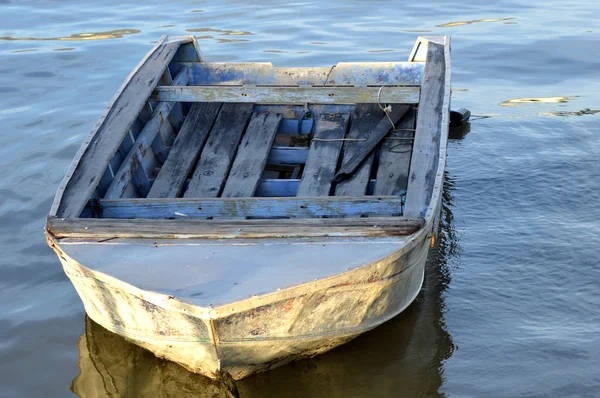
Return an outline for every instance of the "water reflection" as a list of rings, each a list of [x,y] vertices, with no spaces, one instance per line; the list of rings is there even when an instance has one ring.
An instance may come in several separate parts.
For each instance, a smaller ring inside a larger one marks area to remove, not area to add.
[[[74,34],[64,37],[52,37],[48,38],[34,37],[18,37],[4,36],[0,37],[0,40],[13,41],[73,41],[96,40],[122,38],[124,35],[141,33],[141,31],[136,29],[120,29],[116,30],[101,32],[91,32]]]
[[[565,103],[574,98],[576,98],[579,96],[554,96],[552,97],[525,98],[516,98],[507,100],[500,103],[501,106],[515,106],[524,104],[541,103]]]
[[[510,21],[515,19],[517,18],[511,17],[509,18],[502,18],[484,19],[480,19],[464,21],[459,21],[446,23],[444,24],[436,25],[436,27],[452,27],[468,25],[476,23],[486,23],[497,22]]]
[[[409,396],[444,396],[440,391],[444,378],[444,363],[453,353],[454,345],[444,323],[444,293],[450,282],[452,265],[460,254],[459,242],[453,226],[452,201],[453,181],[447,175],[443,199],[443,208],[437,246],[430,251],[424,286],[416,301],[399,316],[348,344],[323,355],[300,361],[236,382],[236,386],[228,387],[188,371],[174,363],[157,358],[151,353],[128,342],[121,337],[106,330],[86,317],[86,329],[79,342],[79,374],[72,383],[72,391],[80,397],[117,396],[152,396],[159,390],[162,395],[184,397],[263,397],[274,396],[297,397],[328,397],[369,396],[386,397]]]
[[[577,111],[560,111],[550,112],[540,113],[540,115],[547,116],[558,116],[562,117],[571,116],[579,116],[592,115],[598,113],[600,113],[600,109],[596,109],[584,108],[584,109]]]

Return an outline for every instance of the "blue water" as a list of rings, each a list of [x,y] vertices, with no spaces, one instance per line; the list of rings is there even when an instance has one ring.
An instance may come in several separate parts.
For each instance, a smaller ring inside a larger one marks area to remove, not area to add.
[[[467,134],[450,142],[441,242],[429,259],[426,285],[418,300],[405,313],[374,331],[333,352],[246,379],[237,385],[241,397],[296,396],[356,397],[439,396],[458,397],[594,397],[600,395],[600,318],[599,314],[600,252],[600,4],[593,1],[500,1],[468,4],[454,1],[425,1],[407,4],[387,1],[278,2],[274,1],[152,1],[136,4],[113,1],[0,1],[0,275],[0,396],[157,396],[231,396],[222,387],[141,350],[86,319],[81,302],[45,241],[43,227],[54,193],[78,147],[122,81],[162,34],[196,34],[207,61],[265,61],[282,66],[325,66],[344,61],[405,61],[417,35],[452,35],[452,107],[466,107],[476,115]]]

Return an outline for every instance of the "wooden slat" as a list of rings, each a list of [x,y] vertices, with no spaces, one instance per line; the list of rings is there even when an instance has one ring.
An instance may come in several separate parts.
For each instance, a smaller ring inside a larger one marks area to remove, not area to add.
[[[349,116],[347,115],[325,114],[320,116],[317,122],[314,139],[313,139],[298,190],[297,196],[329,196],[332,184],[331,180],[335,174],[341,149],[343,145],[342,139],[345,137]],[[336,141],[318,141],[320,140],[338,140]]]
[[[397,196],[366,196],[362,197],[301,197],[279,198],[188,198],[160,199],[134,199],[100,200],[100,207],[103,218],[147,218],[216,217],[249,217],[262,218],[285,217],[297,217],[304,218],[341,215],[350,216],[392,216],[401,214],[401,198]]]
[[[241,142],[229,176],[223,190],[222,197],[252,197],[259,183],[280,122],[282,118],[280,114],[255,113],[251,119]]]
[[[291,197],[296,196],[300,180],[298,179],[262,179],[255,193],[255,197]],[[367,187],[367,192],[373,192],[375,181],[374,179],[368,182]]]
[[[181,106],[182,105],[178,103],[174,105],[174,106],[169,116],[169,121],[171,126],[177,131],[179,131],[184,121],[184,118]],[[164,72],[160,80],[160,84],[164,86],[168,86],[172,85],[172,76],[170,70],[167,68]]]
[[[111,105],[110,110],[106,115],[97,125],[93,138],[78,161],[77,165],[66,186],[57,213],[59,217],[78,217],[97,186],[108,165],[124,138],[128,134],[129,128],[135,120],[168,64],[180,46],[179,42],[167,43],[161,42],[129,78],[127,82]],[[187,78],[185,82],[182,81],[178,84],[186,84]]]
[[[225,103],[222,107],[206,144],[201,154],[186,191],[183,196],[189,198],[217,197],[223,186],[226,178],[230,170],[234,154],[253,110],[253,104]]]
[[[445,69],[444,46],[433,42],[428,43],[427,61],[425,66],[422,97],[418,112],[416,129],[407,190],[405,211],[407,215],[416,216],[424,215],[432,195],[437,171],[440,147],[440,139],[442,128],[443,112],[449,112],[449,109],[443,109],[445,78]]]
[[[137,139],[134,145],[121,165],[106,193],[104,198],[120,198],[127,188],[136,170],[141,164],[144,156],[159,132],[160,127],[167,118],[174,104],[173,102],[164,102],[158,104],[154,110],[151,118],[146,124]],[[177,76],[174,80],[177,84],[186,84],[188,76],[187,71],[183,70]]]
[[[175,140],[169,155],[162,167],[148,194],[148,198],[174,198],[179,196],[186,180],[197,160],[216,118],[221,106],[221,103],[195,103],[191,108],[180,131]]]
[[[152,99],[156,101],[201,102],[242,102],[264,104],[303,104],[309,102],[313,104],[343,104],[366,103],[378,103],[379,87],[285,87],[277,86],[273,87],[225,86],[189,86],[185,87],[163,86],[157,86],[152,95]],[[381,103],[403,103],[410,104],[419,102],[420,87],[390,86],[381,91],[379,99]]]
[[[273,147],[269,155],[267,160],[267,164],[273,164],[271,165],[280,164],[305,164],[307,160],[309,152],[309,147]]]
[[[397,125],[398,131],[390,133],[389,139],[384,139],[381,145],[375,185],[374,195],[398,195],[406,191],[408,179],[408,173],[412,150],[413,140],[407,139],[414,136],[415,111],[413,107],[407,116]]]
[[[381,141],[393,128],[392,123],[395,125],[397,123],[406,115],[410,108],[408,105],[394,105],[391,112],[386,116],[384,116],[373,130],[369,134],[366,140],[360,144],[350,159],[344,161],[339,171],[335,176],[334,181],[338,182],[354,174],[354,173],[366,158],[373,152],[375,148]]]
[[[329,66],[321,67],[273,67],[271,63],[220,63],[188,62],[186,63],[176,63],[175,67],[186,66],[191,70],[191,85],[237,85],[252,84],[256,85],[267,84],[292,85],[304,84],[317,85],[328,84],[368,86],[381,84],[410,85],[420,85],[422,79],[423,63],[391,62],[339,63],[333,67]]]
[[[306,219],[244,220],[152,220],[144,219],[128,220],[85,218],[75,219],[65,219],[49,217],[47,221],[47,231],[57,238],[83,238],[100,240],[114,238],[149,238],[153,239],[200,238],[218,239],[223,238],[281,238],[304,237],[373,237],[409,235],[419,230],[424,224],[424,220],[420,218],[390,217],[354,218]]]
[[[370,133],[378,124],[384,116],[384,113],[377,104],[357,104],[351,118],[351,126],[347,138],[352,139],[367,139]],[[371,169],[373,161],[373,154],[369,154],[352,177],[337,184],[335,191],[335,196],[363,196],[366,191],[370,176]],[[357,152],[364,141],[346,141],[344,148],[344,154],[342,164],[348,161]]]

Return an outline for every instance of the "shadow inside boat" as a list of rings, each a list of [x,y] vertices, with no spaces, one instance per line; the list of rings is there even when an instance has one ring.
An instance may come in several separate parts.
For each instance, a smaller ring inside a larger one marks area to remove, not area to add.
[[[452,202],[453,180],[446,174],[443,205],[437,243],[429,254],[423,288],[415,302],[400,315],[370,332],[326,354],[300,361],[236,382],[232,387],[190,372],[175,363],[157,358],[151,353],[104,329],[86,316],[86,329],[79,342],[79,374],[73,381],[71,390],[80,397],[119,396],[148,396],[207,397],[326,397],[371,396],[386,397],[409,396],[443,396],[440,390],[443,381],[444,363],[453,353],[454,345],[444,326],[444,293],[450,283],[452,267],[456,262],[460,253],[459,241],[453,227]]]

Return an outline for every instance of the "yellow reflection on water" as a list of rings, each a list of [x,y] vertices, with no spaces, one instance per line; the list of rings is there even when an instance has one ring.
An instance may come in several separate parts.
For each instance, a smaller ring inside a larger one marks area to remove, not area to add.
[[[244,39],[230,39],[220,38],[216,40],[218,40],[218,43],[228,43],[243,42],[247,42],[250,40]]]
[[[459,21],[446,23],[444,24],[436,25],[436,27],[452,27],[468,25],[475,23],[494,22],[499,22],[513,20],[517,18],[511,17],[509,18],[499,18],[485,19],[481,19],[465,21]]]
[[[191,33],[202,32],[211,32],[220,33],[223,35],[253,35],[253,33],[248,31],[244,31],[226,30],[210,28],[194,28],[192,29],[188,29],[187,32],[193,32]]]
[[[576,96],[556,96],[552,97],[548,97],[528,98],[519,98],[511,99],[504,101],[499,104],[502,106],[515,106],[524,104],[539,103],[563,103],[567,102],[571,99],[578,97]]]
[[[141,31],[136,29],[120,29],[116,30],[103,32],[94,32],[73,34],[69,36],[61,37],[40,38],[38,37],[16,37],[6,36],[0,37],[0,40],[15,41],[50,41],[52,40],[67,41],[99,40],[120,38],[128,34],[134,34],[141,33]]]

